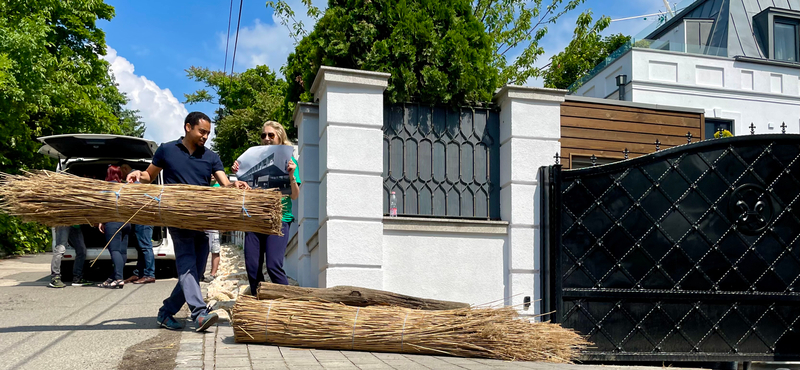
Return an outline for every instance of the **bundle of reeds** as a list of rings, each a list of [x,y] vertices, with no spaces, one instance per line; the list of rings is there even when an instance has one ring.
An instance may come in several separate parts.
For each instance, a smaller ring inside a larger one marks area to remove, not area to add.
[[[515,308],[469,308],[450,310],[428,311],[396,307],[356,307],[324,302],[289,300],[261,300],[241,295],[232,310],[232,323],[236,343],[269,343],[277,345],[326,349],[448,355],[464,357],[477,357],[507,360],[540,361],[569,363],[587,343],[577,333],[552,323],[530,321],[519,318]]]
[[[176,227],[197,230],[250,231],[268,234],[281,234],[282,205],[280,192],[272,190],[243,190],[228,188],[182,185],[125,184],[90,179],[67,174],[42,171],[20,175],[0,174],[0,210],[28,221],[34,221],[50,226],[60,226],[117,221],[146,225]]]

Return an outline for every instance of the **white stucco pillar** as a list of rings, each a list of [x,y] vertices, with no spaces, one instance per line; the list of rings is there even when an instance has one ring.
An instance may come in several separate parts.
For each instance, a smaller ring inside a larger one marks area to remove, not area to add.
[[[319,224],[319,132],[319,110],[317,104],[303,103],[298,103],[295,109],[293,117],[294,123],[298,130],[299,171],[302,182],[299,198],[297,202],[297,221],[298,225],[297,244],[298,251],[297,255],[298,283],[305,287],[316,287],[318,283],[318,277],[319,271],[317,266],[311,262],[311,258],[309,240],[316,234]]]
[[[509,223],[508,240],[505,251],[506,265],[506,304],[517,305],[519,309],[527,296],[532,302],[526,313],[533,314],[541,313],[540,261],[541,257],[540,240],[540,195],[538,172],[539,168],[554,163],[554,155],[560,151],[560,106],[567,91],[561,90],[506,85],[496,94],[495,99],[501,108],[500,119],[500,179],[501,219]]]
[[[311,90],[319,104],[319,171],[318,175],[319,185],[319,287],[329,287],[339,285],[353,285],[379,289],[383,288],[383,210],[382,205],[383,177],[383,93],[387,86],[390,74],[330,67],[321,67],[314,81]]]

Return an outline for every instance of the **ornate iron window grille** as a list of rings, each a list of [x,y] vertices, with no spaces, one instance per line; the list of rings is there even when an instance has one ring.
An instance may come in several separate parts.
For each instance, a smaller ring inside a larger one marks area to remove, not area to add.
[[[391,191],[396,191],[398,214],[404,216],[415,216],[490,219],[499,219],[499,111],[495,108],[478,108],[468,107],[456,109],[410,103],[386,105],[384,109],[384,195],[384,214],[388,214],[388,208]]]

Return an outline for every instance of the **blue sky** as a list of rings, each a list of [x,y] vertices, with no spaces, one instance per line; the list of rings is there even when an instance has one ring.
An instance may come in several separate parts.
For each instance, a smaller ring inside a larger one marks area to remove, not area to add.
[[[122,90],[131,98],[130,108],[139,109],[147,126],[145,137],[160,142],[176,139],[182,132],[182,120],[188,111],[200,110],[212,116],[215,107],[211,104],[183,105],[184,95],[204,86],[187,78],[184,70],[192,66],[205,67],[222,70],[225,59],[225,43],[230,1],[139,0],[135,1],[107,0],[116,10],[116,17],[109,22],[103,21],[99,25],[106,33],[109,54],[106,58],[112,63],[112,70]],[[244,0],[235,68],[237,73],[259,64],[265,64],[276,70],[285,62],[287,56],[293,49],[293,42],[284,27],[276,23],[264,0]],[[663,0],[589,0],[576,11],[563,18],[556,25],[549,25],[549,31],[542,45],[547,53],[538,63],[544,66],[551,55],[562,50],[571,39],[575,20],[582,10],[591,9],[595,16],[606,15],[614,19],[658,12],[665,9]],[[653,17],[649,17],[647,21],[640,19],[616,22],[604,33],[621,33],[635,35],[649,24]],[[231,39],[235,30],[238,2],[234,4]],[[297,12],[302,13],[298,0],[289,0]],[[231,63],[233,44],[231,40],[228,58],[228,71]],[[528,85],[539,86],[540,82],[532,79]],[[327,2],[316,0],[317,6],[324,6]]]

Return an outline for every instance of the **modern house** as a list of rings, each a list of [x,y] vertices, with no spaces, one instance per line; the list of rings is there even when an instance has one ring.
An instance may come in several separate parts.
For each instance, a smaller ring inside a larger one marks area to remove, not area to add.
[[[717,128],[729,129],[735,135],[755,133],[800,133],[800,8],[800,0],[697,0],[688,4],[673,17],[650,32],[614,53],[588,75],[574,84],[571,95],[689,108],[703,109],[705,113],[704,139],[712,137]]]

